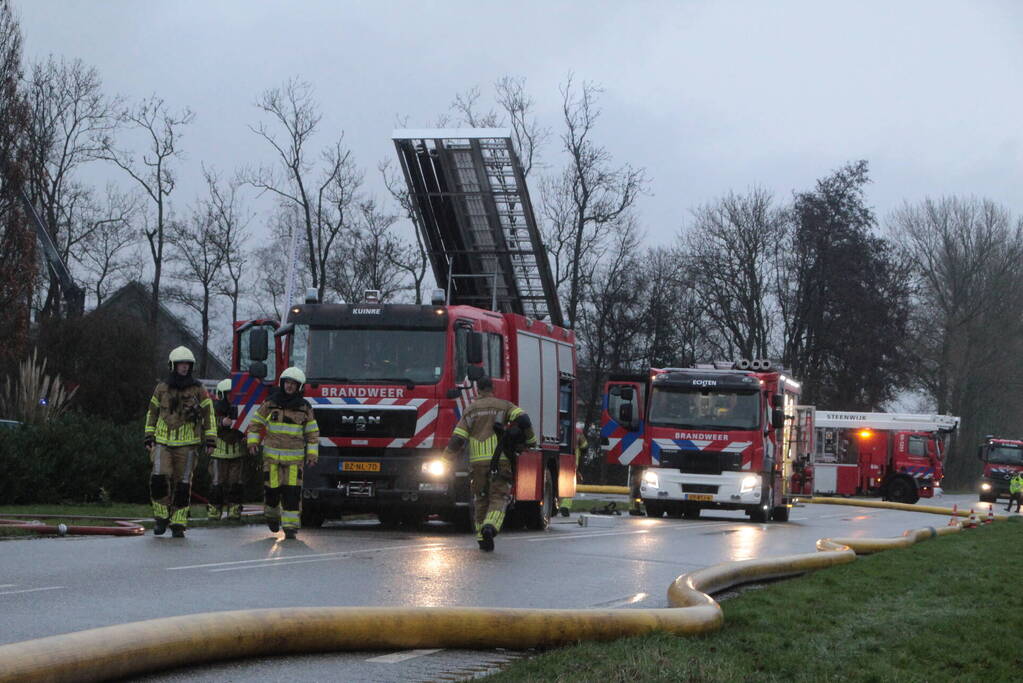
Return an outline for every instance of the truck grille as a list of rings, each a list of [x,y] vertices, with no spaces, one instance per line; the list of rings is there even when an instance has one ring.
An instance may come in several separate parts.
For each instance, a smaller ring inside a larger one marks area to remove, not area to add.
[[[696,493],[717,494],[719,489],[719,485],[695,484],[682,484],[682,491],[685,493]]]
[[[737,453],[708,452],[696,451],[677,451],[661,450],[660,467],[675,468],[684,473],[701,474],[720,474],[724,471],[741,471],[741,454]]]
[[[314,406],[314,412],[320,431],[320,435],[325,437],[378,438],[382,437],[395,438],[408,438],[414,436],[417,419],[416,409],[398,410],[386,410],[362,408],[319,408]]]

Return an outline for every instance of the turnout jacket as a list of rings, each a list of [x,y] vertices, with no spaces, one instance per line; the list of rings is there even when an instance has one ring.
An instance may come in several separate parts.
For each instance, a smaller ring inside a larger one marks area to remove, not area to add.
[[[495,422],[506,425],[525,415],[523,410],[510,401],[488,395],[477,398],[463,413],[452,434],[452,439],[447,448],[448,452],[453,453],[460,451],[464,442],[468,442],[470,463],[490,461],[498,444],[499,438],[494,429]],[[525,444],[530,447],[535,447],[537,440],[530,426],[524,430]]]
[[[307,457],[314,462],[318,457],[319,431],[311,405],[303,399],[288,408],[283,407],[276,393],[265,401],[258,409],[250,422],[248,429],[247,442],[249,446],[258,445],[262,442],[264,458],[277,462],[293,464],[300,463]]]
[[[213,446],[217,434],[217,430],[212,401],[198,381],[180,388],[171,386],[166,382],[160,382],[155,389],[148,408],[145,427],[145,437],[154,439],[156,443],[170,447],[194,446],[203,442]]]
[[[217,436],[215,449],[211,457],[229,459],[240,457],[244,454],[244,434],[230,426],[226,427],[221,425],[221,421],[226,417],[232,419],[236,417],[236,412],[227,400],[219,400],[214,403],[214,409],[217,427]]]

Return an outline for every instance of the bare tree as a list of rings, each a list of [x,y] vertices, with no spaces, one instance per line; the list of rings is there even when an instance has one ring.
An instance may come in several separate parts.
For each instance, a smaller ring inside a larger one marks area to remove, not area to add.
[[[251,285],[256,297],[256,312],[259,317],[281,320],[285,309],[291,303],[284,301],[287,274],[290,257],[290,239],[293,231],[301,231],[305,228],[299,207],[290,202],[281,202],[271,217],[268,227],[270,238],[265,244],[256,248],[252,255],[254,266],[252,270],[260,274]],[[300,259],[296,264],[297,272],[296,276],[299,281],[305,281],[309,276],[308,263]]]
[[[350,302],[359,302],[367,289],[378,290],[382,301],[388,301],[407,289],[402,266],[397,265],[403,255],[403,245],[390,231],[398,216],[381,212],[373,200],[364,200],[358,207],[359,216],[357,225],[350,235],[351,247],[342,254],[336,254],[328,261],[328,286],[344,300]]]
[[[771,350],[773,323],[772,281],[773,267],[771,257],[786,231],[785,213],[773,204],[772,195],[762,188],[754,188],[744,195],[729,194],[722,199],[694,211],[694,225],[682,237],[688,256],[686,268],[694,276],[694,284],[703,300],[708,303],[707,312],[723,343],[722,351],[732,358],[768,358]]]
[[[178,266],[173,275],[174,285],[167,289],[168,298],[194,311],[199,316],[201,344],[198,362],[198,374],[202,377],[207,377],[213,299],[218,293],[224,260],[224,252],[218,243],[217,222],[208,204],[201,203],[192,213],[187,222],[172,222],[168,233],[169,243],[176,249],[171,262]]]
[[[381,163],[378,167],[388,192],[411,224],[414,238],[414,243],[403,242],[400,248],[392,257],[392,263],[406,273],[411,280],[415,304],[424,303],[424,286],[430,265],[429,255],[422,235],[418,227],[416,213],[406,185],[387,160]]]
[[[270,145],[277,154],[280,170],[276,172],[270,167],[248,173],[248,181],[263,191],[268,191],[299,208],[305,234],[306,254],[313,287],[317,288],[321,299],[325,293],[327,264],[335,244],[344,233],[351,228],[352,216],[363,180],[363,174],[356,166],[349,150],[343,146],[343,131],[336,141],[321,152],[318,164],[312,160],[309,146],[322,118],[310,83],[292,78],[281,87],[265,90],[255,104],[270,119],[270,125],[262,122],[249,128]]]
[[[114,107],[119,103],[103,95],[101,80],[97,71],[78,60],[70,61],[51,57],[35,66],[27,84],[27,99],[31,108],[31,132],[28,139],[31,157],[29,196],[40,211],[65,263],[69,261],[73,252],[89,235],[88,231],[95,223],[89,220],[81,220],[76,214],[94,204],[91,191],[75,180],[75,173],[81,165],[97,158],[102,151],[102,140],[115,125]],[[61,296],[59,280],[49,273],[46,294],[41,313],[44,318],[58,313]]]
[[[244,248],[249,238],[248,225],[253,215],[244,207],[241,191],[244,181],[239,177],[222,183],[215,170],[204,168],[204,176],[207,186],[208,197],[203,201],[213,223],[213,237],[216,247],[220,250],[225,278],[218,284],[217,293],[225,297],[231,302],[231,322],[238,321],[239,302],[242,294],[241,283],[246,267],[250,260],[250,253]]]
[[[496,100],[505,113],[510,124],[522,165],[524,176],[528,177],[533,169],[539,165],[540,152],[549,139],[551,131],[540,124],[535,115],[535,101],[527,94],[525,78],[516,78],[505,75],[495,83]]]
[[[79,214],[79,219],[86,223],[81,232],[84,236],[80,246],[74,253],[75,259],[85,270],[87,283],[96,299],[96,307],[100,306],[111,290],[128,281],[142,279],[142,259],[136,248],[139,244],[139,231],[136,222],[140,207],[140,199],[137,195],[119,192],[111,183],[106,189],[105,199],[100,202],[93,202]]]
[[[462,93],[457,93],[449,108],[459,116],[463,124],[473,128],[494,128],[499,126],[501,120],[499,114],[493,109],[483,112],[478,109],[481,96],[481,90],[479,86],[472,86]]]
[[[617,220],[631,208],[646,185],[645,171],[626,165],[616,168],[612,167],[610,152],[593,141],[593,132],[600,114],[597,99],[601,91],[595,84],[584,82],[577,88],[570,73],[561,89],[564,130],[561,136],[562,147],[570,161],[562,172],[544,183],[543,194],[544,213],[548,221],[544,234],[548,250],[554,261],[556,281],[567,288],[567,323],[574,328],[578,320],[584,273],[591,269],[593,252],[608,239]]]
[[[152,95],[138,103],[121,111],[118,120],[123,127],[140,135],[144,140],[142,152],[138,153],[119,148],[109,135],[103,137],[99,157],[112,162],[138,184],[151,204],[143,230],[153,264],[152,294],[150,320],[155,324],[159,309],[168,224],[170,214],[169,197],[177,185],[172,163],[182,157],[180,146],[183,128],[194,120],[194,113],[187,107],[179,111],[171,111],[162,98]]]

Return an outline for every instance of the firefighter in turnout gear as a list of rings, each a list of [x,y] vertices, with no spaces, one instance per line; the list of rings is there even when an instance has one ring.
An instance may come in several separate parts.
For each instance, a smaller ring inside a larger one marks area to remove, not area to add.
[[[576,424],[576,450],[575,448],[577,481],[582,482],[582,477],[580,467],[582,457],[586,452],[589,446],[583,423]],[[570,516],[573,498],[561,498],[559,504],[561,515],[565,517]]]
[[[1016,512],[1019,513],[1020,511],[1021,498],[1023,498],[1023,473],[1016,473],[1010,481],[1009,492],[1010,492],[1008,505],[1006,511],[1011,512],[1013,501],[1016,505]]]
[[[500,531],[511,496],[513,481],[512,457],[524,447],[536,447],[536,440],[528,415],[513,403],[494,397],[492,381],[486,376],[476,380],[479,396],[465,411],[455,428],[445,452],[449,458],[454,458],[467,444],[469,449],[470,485],[474,506],[474,521],[477,541],[481,550],[490,551],[494,550],[494,538]]]
[[[229,403],[228,396],[232,386],[231,379],[224,379],[216,386],[216,398],[214,409],[217,425],[217,434],[216,445],[209,463],[211,487],[207,508],[208,520],[219,520],[226,506],[228,519],[241,520],[243,489],[243,476],[244,434],[233,428],[233,423],[237,416],[237,409]]]
[[[313,466],[318,458],[319,429],[311,406],[303,397],[302,390],[306,380],[304,373],[298,367],[289,367],[281,373],[279,387],[258,409],[250,422],[247,439],[249,451],[256,455],[262,442],[265,503],[264,511],[269,529],[275,533],[283,527],[286,538],[294,539],[300,526],[300,509],[302,489],[303,462]]]
[[[155,521],[154,535],[162,535],[170,524],[173,537],[184,537],[190,507],[191,483],[195,465],[201,449],[208,453],[213,450],[217,433],[213,403],[199,382],[191,374],[196,360],[190,350],[182,346],[171,350],[169,357],[169,377],[157,385],[150,402],[145,425],[145,446],[150,452],[152,463],[150,490]]]

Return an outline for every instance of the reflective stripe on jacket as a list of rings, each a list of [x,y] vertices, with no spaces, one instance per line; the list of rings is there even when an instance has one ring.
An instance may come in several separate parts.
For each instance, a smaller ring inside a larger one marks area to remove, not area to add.
[[[145,435],[153,437],[157,443],[171,447],[196,445],[205,441],[212,444],[216,438],[217,430],[214,413],[213,403],[201,385],[196,384],[182,389],[176,389],[161,381],[154,391],[147,413],[145,429]]]
[[[297,409],[284,409],[271,400],[267,400],[259,408],[253,416],[248,428],[247,442],[249,446],[262,444],[264,457],[279,462],[299,462],[308,457],[314,459],[318,458],[319,430],[311,407],[307,402]]]
[[[1018,493],[1023,492],[1023,476],[1019,475],[1015,475],[1010,481],[1010,485],[1009,487],[1010,493]]]
[[[480,396],[468,407],[453,431],[453,436],[460,437],[468,442],[470,463],[491,459],[498,444],[498,437],[493,428],[495,422],[507,425],[525,412],[509,401],[491,396]],[[536,447],[536,438],[531,428],[525,434],[527,446]]]

